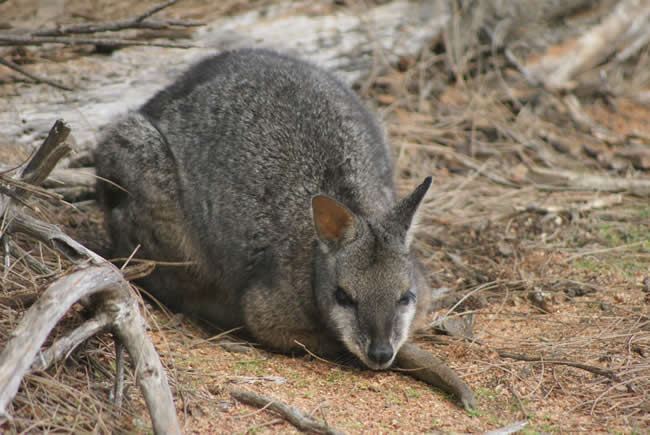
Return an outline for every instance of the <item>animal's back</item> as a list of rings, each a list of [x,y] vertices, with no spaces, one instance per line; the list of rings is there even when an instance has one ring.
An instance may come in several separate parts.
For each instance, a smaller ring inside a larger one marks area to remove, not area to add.
[[[265,50],[239,50],[211,58],[197,65],[178,82],[152,99],[140,110],[164,135],[177,164],[179,185],[182,192],[181,206],[202,250],[212,259],[228,258],[222,272],[242,275],[252,259],[270,246],[277,251],[274,257],[291,255],[293,262],[310,256],[281,250],[312,248],[304,243],[314,237],[310,213],[310,198],[317,193],[325,193],[340,200],[354,211],[370,214],[387,209],[394,202],[392,176],[387,147],[382,132],[358,98],[329,74],[304,62]]]
[[[253,330],[252,317],[261,325],[256,336],[268,332],[271,345],[285,351],[300,340],[315,344],[329,326],[317,306],[313,290],[315,237],[311,199],[317,194],[327,195],[343,203],[355,216],[382,216],[389,212],[395,202],[389,151],[381,129],[357,97],[330,74],[301,61],[266,50],[240,50],[224,53],[197,64],[177,82],[155,96],[139,110],[115,125],[105,136],[96,153],[98,174],[124,186],[128,194],[106,185],[98,189],[114,239],[115,256],[126,256],[140,243],[142,256],[163,260],[191,260],[196,264],[191,270],[161,269],[150,278],[151,292],[168,304],[204,315],[224,327],[246,326]],[[339,331],[330,331],[333,338]]]

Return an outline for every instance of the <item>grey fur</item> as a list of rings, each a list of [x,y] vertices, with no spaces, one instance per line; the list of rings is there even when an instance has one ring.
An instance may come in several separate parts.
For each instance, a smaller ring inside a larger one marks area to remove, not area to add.
[[[373,369],[387,368],[429,305],[430,291],[409,246],[409,229],[414,215],[431,182],[429,178],[407,198],[396,203],[388,145],[380,126],[354,93],[328,73],[305,62],[266,50],[247,49],[227,52],[200,62],[171,86],[157,94],[139,110],[116,122],[105,134],[95,153],[98,174],[125,189],[99,180],[98,194],[113,241],[113,255],[127,257],[139,243],[138,257],[167,261],[192,261],[193,267],[160,267],[142,284],[157,298],[172,308],[199,315],[224,328],[243,326],[257,341],[283,353],[299,348],[298,342],[317,354],[330,355],[347,350]],[[340,222],[332,222],[332,212],[338,213]]]

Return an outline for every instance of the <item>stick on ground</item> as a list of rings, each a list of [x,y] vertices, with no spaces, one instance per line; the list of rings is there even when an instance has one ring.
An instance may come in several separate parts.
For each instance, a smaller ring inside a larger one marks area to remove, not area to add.
[[[321,434],[336,435],[342,434],[342,432],[320,423],[306,416],[299,410],[276,400],[263,396],[258,395],[255,393],[238,390],[231,390],[230,393],[233,398],[243,403],[261,408],[264,407],[279,414],[288,421],[299,429],[304,431],[308,431]]]

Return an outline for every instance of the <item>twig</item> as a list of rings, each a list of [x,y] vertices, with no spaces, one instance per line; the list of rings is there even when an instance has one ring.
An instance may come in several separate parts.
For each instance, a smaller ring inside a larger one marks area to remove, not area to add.
[[[623,382],[613,371],[606,369],[581,363],[567,360],[545,359],[545,358],[522,354],[518,354],[501,350],[497,350],[498,354],[503,358],[509,358],[523,361],[536,362],[542,362],[546,364],[565,365],[581,369],[613,380],[617,382]]]
[[[447,147],[434,144],[425,144],[427,145],[412,143],[403,144],[404,147],[418,149],[434,153],[443,155],[448,158],[457,160],[465,166],[472,169],[496,183],[506,186],[518,188],[519,186],[496,174],[485,169],[484,165],[479,164],[471,158],[455,151]]]
[[[59,89],[70,91],[72,90],[72,88],[54,81],[39,76],[29,72],[21,67],[21,66],[7,59],[0,57],[0,64],[1,64],[29,78],[38,83],[45,83],[50,85]]]
[[[279,401],[250,392],[235,390],[230,391],[231,396],[242,403],[258,407],[265,407],[279,414],[288,421],[299,429],[305,431],[309,431],[321,434],[338,435],[342,434],[342,432],[320,423],[302,414],[300,410],[291,407]]]
[[[188,22],[176,20],[170,20],[161,22],[153,21],[145,21],[146,18],[167,7],[178,2],[180,0],[170,0],[149,10],[133,19],[98,23],[88,23],[63,26],[35,31],[28,36],[22,36],[10,34],[0,34],[0,45],[40,45],[44,43],[58,43],[68,45],[76,45],[85,44],[117,47],[138,45],[177,48],[188,48],[194,45],[165,42],[148,42],[121,39],[71,38],[67,35],[100,33],[104,32],[113,32],[128,29],[147,29],[154,30],[165,29],[171,26],[186,27],[194,27],[203,25],[202,23]],[[0,57],[1,64],[39,83],[45,83],[60,89],[70,91],[72,88],[51,80],[41,77],[29,72],[17,64],[7,59]]]
[[[79,187],[90,187],[94,188],[97,178],[94,169],[90,168],[85,168],[81,169],[75,168],[67,168],[63,169],[54,169],[49,176],[43,183],[43,186],[48,188],[64,186],[68,187],[72,186]]]
[[[54,273],[52,270],[43,263],[32,256],[29,252],[25,251],[22,247],[10,239],[8,245],[10,250],[16,253],[17,262],[23,259],[33,268],[39,273],[43,275],[50,275]],[[12,293],[10,297],[14,297],[14,293]]]
[[[153,21],[138,22],[134,20],[122,20],[118,21],[114,21],[95,23],[88,23],[64,26],[60,26],[54,29],[48,29],[35,32],[30,35],[34,37],[49,36],[65,36],[75,34],[85,34],[105,32],[111,32],[132,29],[138,29],[157,30],[166,29],[171,26],[186,27],[196,27],[204,25],[203,23],[193,22],[186,22],[177,20],[161,21],[163,22]]]
[[[576,259],[584,256],[604,253],[621,250],[628,249],[635,246],[647,244],[648,242],[647,238],[646,240],[643,240],[625,245],[608,248],[599,249],[595,250],[591,250],[584,252],[575,254],[569,257],[567,261],[572,261]]]
[[[557,187],[591,191],[622,192],[628,192],[636,195],[645,197],[650,196],[650,180],[642,179],[632,179],[617,177],[600,176],[574,172],[566,170],[555,170],[538,167],[534,167],[529,169],[532,177],[537,176],[552,183],[550,186],[545,186],[540,183],[537,187],[541,189]]]
[[[555,215],[564,213],[567,214],[571,214],[575,211],[582,212],[609,207],[616,204],[620,204],[623,200],[623,197],[621,193],[595,199],[579,205],[572,205],[567,207],[556,205],[543,205],[539,203],[529,203],[523,206],[515,206],[515,210],[519,212],[532,212],[542,214],[546,214]]]
[[[509,383],[507,383],[507,386],[513,396],[516,400],[522,412],[526,418],[529,418],[529,413],[523,403],[521,399],[515,390],[513,386]]]
[[[171,0],[163,4],[158,5],[148,10],[142,14],[134,18],[126,20],[112,21],[96,23],[90,23],[67,25],[61,25],[54,28],[41,30],[31,33],[32,36],[64,36],[74,34],[86,34],[93,33],[117,31],[129,29],[149,29],[156,30],[168,28],[169,26],[190,27],[202,26],[204,23],[189,22],[174,20],[168,20],[160,22],[154,21],[143,21],[161,10],[178,2],[180,0]]]
[[[162,4],[153,7],[146,11],[142,14],[136,17],[133,21],[137,23],[141,22],[147,18],[161,10],[170,6],[178,2],[180,0],[168,0],[168,1]]]
[[[188,48],[201,48],[193,44],[184,44],[168,42],[153,42],[122,39],[94,38],[79,38],[60,36],[45,37],[27,36],[20,36],[4,34],[0,34],[0,46],[5,45],[40,45],[50,43],[68,45],[99,45],[113,47],[136,46],[144,46],[187,49]]]
[[[307,354],[316,359],[322,362],[335,366],[341,366],[341,364],[339,364],[333,361],[328,360],[317,355],[310,351],[307,347],[307,346],[297,340],[294,340],[294,343],[303,348]]]

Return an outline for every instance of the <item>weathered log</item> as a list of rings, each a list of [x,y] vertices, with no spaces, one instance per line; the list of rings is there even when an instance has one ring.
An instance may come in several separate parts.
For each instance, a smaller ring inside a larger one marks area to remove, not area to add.
[[[164,369],[153,345],[146,334],[145,323],[129,284],[119,270],[109,262],[71,238],[54,225],[40,221],[12,207],[8,197],[0,194],[0,215],[3,225],[2,236],[6,242],[13,233],[23,233],[29,235],[62,253],[78,266],[75,270],[55,280],[26,312],[0,355],[0,418],[10,418],[6,409],[15,396],[24,376],[31,370],[43,369],[66,356],[81,343],[94,334],[108,328],[124,345],[133,361],[137,383],[141,388],[150,412],[154,431],[159,434],[180,433],[176,412]],[[18,169],[15,179],[5,177],[4,181],[9,185],[5,190],[21,201],[30,194],[27,182],[41,183],[47,178],[59,160],[69,149],[63,142],[70,131],[61,121],[57,121],[46,140],[27,163]],[[66,336],[57,340],[51,348],[38,355],[45,340],[57,323],[74,303],[80,302],[85,303],[92,297],[95,316]]]

